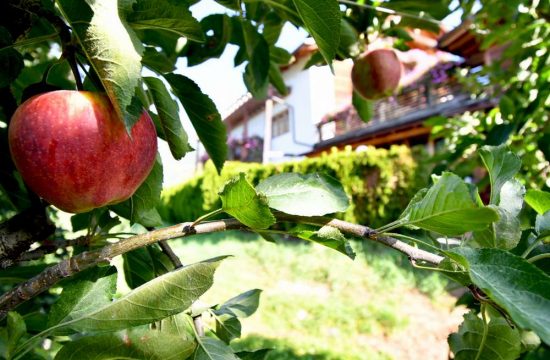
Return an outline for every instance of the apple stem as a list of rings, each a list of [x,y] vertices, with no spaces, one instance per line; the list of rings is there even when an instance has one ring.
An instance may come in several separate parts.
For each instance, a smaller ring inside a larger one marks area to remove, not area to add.
[[[83,84],[80,75],[75,58],[74,49],[70,51],[70,55],[67,55],[66,48],[64,52],[64,54],[70,66],[72,72],[74,76],[77,89],[80,91],[84,90]],[[72,47],[72,45],[69,46]]]
[[[59,17],[52,12],[47,10],[41,12],[40,15],[44,16],[58,31],[61,42],[62,50],[62,58],[67,59],[75,79],[76,86],[79,91],[84,90],[83,85],[76,61],[75,57],[76,51],[76,47],[72,40],[71,30],[69,26]]]

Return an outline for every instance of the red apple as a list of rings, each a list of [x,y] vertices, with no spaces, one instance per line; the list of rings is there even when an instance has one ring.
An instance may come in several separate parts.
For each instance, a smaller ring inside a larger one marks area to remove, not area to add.
[[[399,85],[402,70],[402,66],[394,51],[390,49],[375,49],[377,50],[368,51],[359,56],[355,61],[353,66],[351,75],[354,88],[360,95],[369,100],[376,100],[391,95]]]
[[[92,92],[60,90],[37,95],[24,102],[14,113],[9,126],[9,145],[13,160],[23,179],[33,191],[50,203],[62,210],[74,213],[86,212],[92,209],[120,202],[129,198],[146,178],[154,165],[157,149],[157,138],[154,125],[146,110],[132,128],[130,137],[106,95]]]

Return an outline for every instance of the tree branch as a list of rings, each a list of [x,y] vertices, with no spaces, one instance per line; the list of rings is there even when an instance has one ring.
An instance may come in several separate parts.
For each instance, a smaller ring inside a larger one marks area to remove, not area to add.
[[[183,267],[183,265],[181,261],[167,242],[166,240],[162,240],[158,243],[164,253],[166,254],[176,269],[179,268]]]
[[[20,304],[38,295],[63,279],[101,263],[108,262],[115,257],[138,248],[166,240],[178,238],[193,234],[202,234],[237,229],[251,230],[234,219],[223,220],[200,223],[193,227],[191,222],[155,230],[127,238],[94,251],[87,251],[60,262],[46,269],[41,273],[17,286],[0,297],[0,319]],[[337,228],[344,233],[360,238],[376,241],[406,254],[413,261],[423,261],[437,266],[445,258],[421,249],[416,248],[398,240],[387,236],[381,236],[374,230],[365,226],[350,223],[340,220],[321,217],[301,217],[278,213],[276,215],[279,221],[289,221],[323,226],[328,225]]]
[[[44,207],[36,208],[33,207],[18,214],[0,224],[0,268],[6,268],[10,266],[26,251],[30,248],[31,244],[37,241],[41,241],[52,235],[55,231],[55,226],[49,221]]]
[[[113,258],[135,249],[164,240],[177,238],[192,234],[197,234],[217,232],[233,229],[246,228],[236,220],[230,219],[200,224],[193,228],[189,228],[191,223],[186,223],[152,231],[134,236],[106,246],[97,250],[84,252],[53,265],[34,277],[20,284],[0,297],[0,319],[4,317],[8,312],[27,300],[31,299],[63,279],[101,263],[108,262]]]
[[[66,240],[64,239],[46,240],[41,242],[41,246],[36,249],[22,253],[18,259],[14,260],[12,265],[15,265],[21,262],[30,261],[40,259],[44,257],[45,255],[54,253],[61,249],[65,249],[69,247],[80,246],[88,246],[91,238],[88,236],[82,236],[75,239],[70,239]]]
[[[313,225],[324,226],[326,225],[334,227],[344,233],[352,236],[375,241],[392,248],[408,256],[411,261],[423,261],[433,265],[437,265],[443,261],[444,257],[432,253],[412,246],[406,243],[392,237],[380,234],[372,228],[363,225],[355,224],[340,220],[323,217],[301,217],[280,213],[276,213],[277,220],[296,222]]]

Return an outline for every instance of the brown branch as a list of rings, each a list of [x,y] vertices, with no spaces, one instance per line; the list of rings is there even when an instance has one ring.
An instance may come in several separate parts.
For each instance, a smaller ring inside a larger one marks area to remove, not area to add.
[[[31,208],[20,213],[0,224],[0,268],[5,268],[11,266],[23,253],[29,249],[32,243],[43,240],[52,235],[55,231],[55,226],[49,220],[46,213],[45,208]]]
[[[162,240],[158,243],[164,253],[166,254],[176,269],[179,268],[183,267],[183,265],[181,261],[167,242],[166,240]]]
[[[41,242],[41,246],[36,249],[22,253],[19,258],[14,261],[12,265],[15,265],[22,262],[35,260],[43,258],[45,255],[54,253],[61,249],[65,249],[69,247],[82,246],[88,246],[90,242],[91,237],[87,236],[82,236],[77,238],[68,240],[64,239],[46,240]]]
[[[235,219],[227,219],[218,221],[204,222],[192,227],[190,222],[156,230],[130,237],[97,250],[84,252],[71,258],[62,261],[48,268],[36,276],[17,286],[0,297],[0,319],[20,304],[44,291],[63,279],[101,263],[108,262],[113,258],[135,249],[162,241],[182,237],[193,234],[200,234],[225,231],[232,229],[249,229]],[[279,213],[277,216],[278,220],[317,225],[327,225],[332,226],[349,235],[378,242],[404,253],[412,260],[425,262],[436,265],[445,258],[411,246],[396,239],[386,236],[381,236],[371,228],[364,226],[350,223],[340,220],[321,217],[304,217],[288,215]]]
[[[0,318],[3,318],[8,312],[27,300],[31,299],[52,286],[62,279],[69,277],[79,272],[105,262],[109,262],[112,258],[141,247],[153,244],[160,241],[177,238],[192,234],[198,234],[225,231],[231,229],[240,229],[245,227],[236,220],[230,219],[199,224],[194,229],[189,229],[189,223],[182,224],[152,231],[147,233],[137,235],[106,246],[97,250],[85,252],[64,260],[46,269],[41,273],[23,283],[19,284],[11,290],[3,294],[0,298]]]
[[[437,265],[443,261],[444,257],[432,253],[412,246],[395,238],[388,236],[379,234],[373,229],[367,226],[355,224],[340,220],[323,217],[300,217],[279,213],[276,215],[279,220],[303,223],[322,226],[326,225],[334,227],[346,234],[356,237],[375,241],[392,248],[408,256],[411,261],[423,261],[435,265]]]

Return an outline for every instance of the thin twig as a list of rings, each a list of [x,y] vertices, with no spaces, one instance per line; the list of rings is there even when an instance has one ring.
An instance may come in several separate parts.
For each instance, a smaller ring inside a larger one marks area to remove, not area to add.
[[[61,280],[98,264],[108,262],[115,257],[138,248],[153,244],[162,241],[182,237],[193,234],[200,234],[225,231],[232,229],[249,229],[235,219],[227,219],[202,223],[192,227],[190,222],[155,230],[127,238],[94,251],[87,251],[53,265],[34,277],[20,284],[0,297],[0,319],[20,304],[36,296],[49,288]],[[344,233],[360,238],[376,241],[406,254],[413,261],[423,261],[430,264],[437,265],[444,259],[443,257],[411,246],[392,237],[380,235],[374,230],[366,226],[349,223],[341,220],[319,217],[302,217],[277,213],[278,221],[289,221],[323,226],[327,225],[337,228]]]
[[[183,265],[181,261],[167,242],[166,240],[161,240],[160,242],[159,240],[159,245],[164,253],[166,254],[176,269],[183,267]]]
[[[199,336],[203,336],[205,335],[204,326],[202,315],[198,315],[198,316],[193,317],[193,324],[197,335]]]
[[[47,240],[43,241],[41,246],[33,250],[23,253],[18,259],[14,261],[13,266],[17,263],[28,261],[36,260],[41,258],[48,254],[56,253],[60,249],[65,249],[69,247],[80,246],[88,246],[90,242],[91,237],[87,236],[82,236],[74,239],[64,240],[66,239]]]
[[[530,263],[531,263],[544,259],[550,259],[550,253],[542,253],[544,254],[539,254],[532,257],[526,260]]]
[[[322,226],[326,225],[334,227],[347,234],[361,238],[375,241],[399,251],[408,256],[411,260],[418,261],[423,261],[430,264],[437,265],[443,261],[444,257],[432,253],[412,246],[406,243],[392,237],[384,235],[380,235],[377,231],[367,226],[355,224],[340,220],[323,217],[300,217],[278,213],[276,217],[280,220],[296,222]]]
[[[363,4],[348,0],[338,0],[340,3],[348,5],[353,6],[364,8],[391,15],[395,15],[403,17],[413,18],[414,19],[426,21],[438,25],[442,22],[441,21],[434,19],[413,14],[407,12],[399,11],[387,8],[365,4]]]

